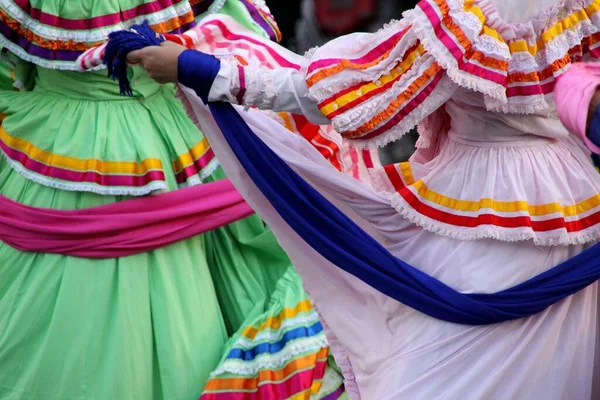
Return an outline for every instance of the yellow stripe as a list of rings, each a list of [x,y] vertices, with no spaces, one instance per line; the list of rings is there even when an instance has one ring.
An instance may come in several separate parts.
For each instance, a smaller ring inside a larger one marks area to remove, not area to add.
[[[543,32],[536,44],[532,45],[523,40],[521,40],[509,43],[509,46],[511,53],[522,52],[526,51],[533,55],[544,49],[547,43],[551,41],[568,29],[573,29],[581,22],[585,20],[590,16],[600,11],[600,0],[596,0],[585,9],[574,12],[558,22]]]
[[[10,135],[3,127],[0,127],[0,139],[8,146],[26,154],[31,158],[39,162],[49,166],[83,172],[90,171],[95,171],[104,174],[118,174],[141,175],[146,173],[151,170],[162,170],[162,163],[160,159],[149,158],[144,160],[139,163],[129,162],[103,161],[96,159],[82,159],[58,155],[41,149],[37,147],[30,142]]]
[[[338,109],[354,101],[363,96],[367,95],[371,92],[378,89],[399,77],[402,74],[411,67],[415,60],[424,53],[424,49],[423,45],[419,45],[416,49],[407,56],[406,59],[393,69],[391,73],[380,78],[378,82],[373,82],[363,85],[358,89],[340,97],[334,102],[328,104],[320,109],[322,113],[326,116],[334,112]]]
[[[273,369],[266,369],[258,371],[258,374],[251,377],[217,378],[210,379],[203,390],[210,392],[227,391],[225,390],[248,391],[254,392],[260,386],[269,383],[279,384],[289,380],[295,375],[301,372],[315,370],[318,364],[327,362],[329,349],[327,348],[322,348],[317,352],[313,353],[301,358],[291,360],[283,367],[277,370]]]
[[[483,33],[492,37],[502,43],[505,41],[498,32],[494,29],[486,25],[486,18],[484,14],[480,7],[475,5],[473,0],[466,0],[464,6],[465,11],[473,13],[480,21],[483,25]]]
[[[428,188],[422,180],[415,181],[410,167],[407,163],[400,163],[399,167],[406,184],[411,186],[417,190],[419,196],[431,202],[443,207],[457,211],[476,212],[482,209],[491,209],[497,212],[527,212],[532,216],[542,216],[556,213],[560,213],[566,217],[576,216],[592,209],[600,205],[600,194],[597,194],[579,203],[572,205],[562,205],[559,203],[551,203],[540,205],[530,205],[525,201],[497,201],[491,198],[484,198],[478,201],[461,200],[449,197],[441,194]]]
[[[206,138],[203,138],[201,142],[194,146],[190,151],[179,156],[176,161],[173,162],[173,168],[176,174],[181,171],[188,166],[193,164],[195,160],[197,160],[203,156],[210,148],[210,144]]]
[[[535,44],[530,44],[524,40],[519,40],[508,43],[509,47],[511,53],[528,52],[535,56],[539,51],[544,49],[547,43],[551,41],[566,30],[575,28],[578,24],[597,12],[600,11],[600,0],[596,0],[585,9],[574,12],[561,20],[543,32]],[[473,13],[481,22],[484,26],[483,33],[496,38],[499,42],[504,43],[505,41],[497,31],[487,26],[487,20],[483,12],[479,6],[476,6],[474,0],[466,0],[464,6],[465,11]]]
[[[248,338],[253,339],[256,337],[257,333],[268,328],[271,329],[279,329],[283,321],[287,319],[293,318],[302,313],[312,311],[313,307],[309,299],[299,302],[296,307],[292,308],[287,308],[283,310],[280,314],[274,317],[270,317],[257,328],[251,326],[244,329],[242,335]]]
[[[285,126],[290,131],[295,133],[297,131],[295,125],[291,116],[290,113],[286,112],[281,112],[277,114],[284,120]]]

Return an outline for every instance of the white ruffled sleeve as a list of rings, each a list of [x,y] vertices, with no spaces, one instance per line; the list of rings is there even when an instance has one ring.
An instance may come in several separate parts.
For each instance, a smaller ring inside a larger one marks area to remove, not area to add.
[[[209,96],[209,101],[224,101],[240,105],[278,112],[288,112],[303,115],[312,123],[318,125],[324,125],[329,124],[329,120],[322,115],[315,101],[309,98],[304,74],[298,70],[287,68],[270,69],[266,68],[244,66],[221,59],[221,68],[218,75],[213,83]]]
[[[458,86],[448,78],[445,70],[426,49],[406,19],[390,24],[375,34],[353,34],[339,38],[316,50],[312,56],[307,71],[307,82],[310,97],[316,102],[321,113],[331,121],[336,131],[359,147],[379,147],[399,138],[443,105],[452,95]]]

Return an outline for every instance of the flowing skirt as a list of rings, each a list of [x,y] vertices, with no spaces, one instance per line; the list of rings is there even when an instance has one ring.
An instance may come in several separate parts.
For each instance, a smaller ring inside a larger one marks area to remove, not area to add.
[[[600,328],[598,318],[599,295],[597,283],[529,318],[488,326],[464,326],[433,319],[393,300],[328,262],[291,229],[254,184],[236,158],[206,107],[196,100],[191,102],[195,113],[203,120],[202,127],[232,181],[251,205],[271,227],[294,263],[325,323],[330,344],[337,362],[344,374],[348,394],[351,399],[528,399],[532,398],[588,400],[598,398],[600,379]],[[430,232],[408,221],[395,210],[388,196],[335,170],[303,139],[289,134],[254,110],[238,111],[259,138],[302,177],[396,256],[461,292],[494,292],[513,286],[547,270],[581,252],[586,246],[536,246],[532,241],[506,242],[490,239],[461,241]]]

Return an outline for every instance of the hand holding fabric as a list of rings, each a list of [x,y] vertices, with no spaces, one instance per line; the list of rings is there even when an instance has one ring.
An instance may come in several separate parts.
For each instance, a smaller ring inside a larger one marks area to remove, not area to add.
[[[186,47],[180,45],[169,41],[165,41],[159,46],[151,46],[130,53],[127,58],[128,62],[135,64],[140,64],[142,68],[148,72],[149,76],[161,84],[178,82],[178,58],[180,54],[186,50]]]

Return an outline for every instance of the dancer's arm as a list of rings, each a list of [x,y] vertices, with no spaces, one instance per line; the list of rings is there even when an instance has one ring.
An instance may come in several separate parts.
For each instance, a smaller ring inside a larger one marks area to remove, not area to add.
[[[339,38],[318,49],[293,68],[282,66],[259,67],[236,61],[226,55],[227,49],[243,55],[247,47],[251,57],[255,48],[259,55],[268,46],[268,57],[275,53],[274,59],[288,51],[271,44],[249,42],[238,48],[238,43],[223,41],[223,46],[202,46],[203,52],[213,52],[221,58],[218,74],[210,78],[209,99],[213,101],[226,101],[251,107],[304,114],[311,122],[322,125],[329,122],[344,138],[356,141],[363,145],[381,145],[399,138],[446,102],[458,87],[447,75],[445,69],[421,42],[416,31],[403,20],[390,25],[383,30],[372,34],[353,34]],[[182,63],[193,79],[173,74],[168,77],[171,82],[178,81],[186,86],[205,79],[199,66],[194,72],[193,63],[202,64],[199,60],[210,56],[180,49],[181,58],[166,58],[162,48],[148,48],[141,51],[142,57],[132,53],[144,65],[151,75],[161,81],[160,72]],[[148,62],[148,58],[153,58],[157,63]]]
[[[209,101],[223,101],[241,105],[279,112],[287,112],[303,115],[312,123],[318,125],[326,125],[331,122],[319,111],[317,102],[309,97],[309,93],[304,74],[296,70],[288,68],[283,68],[275,70],[237,66],[225,61],[221,61],[220,70],[212,85],[209,95]],[[193,72],[193,63],[194,55],[187,54],[179,59],[179,63],[183,64],[183,69]],[[187,86],[181,79],[179,81]]]

